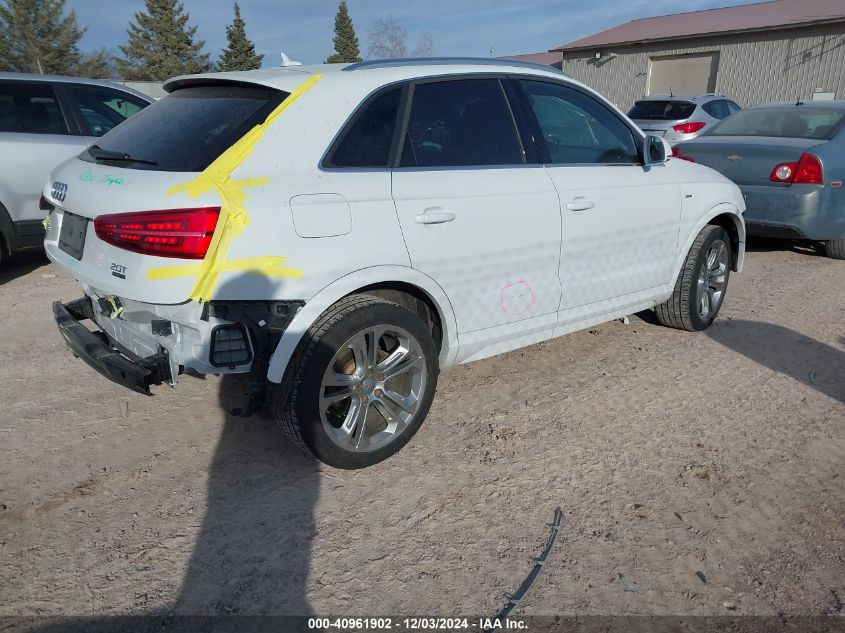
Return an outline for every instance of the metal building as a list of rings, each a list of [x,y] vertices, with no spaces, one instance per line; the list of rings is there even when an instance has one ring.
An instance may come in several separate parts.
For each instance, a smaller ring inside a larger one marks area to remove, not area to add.
[[[651,94],[689,95],[714,92],[727,95],[742,106],[768,101],[845,98],[845,0],[775,0],[768,2],[634,20],[588,37],[562,45],[551,50],[562,55],[562,69],[572,77],[592,87],[623,109],[629,108],[637,98]]]

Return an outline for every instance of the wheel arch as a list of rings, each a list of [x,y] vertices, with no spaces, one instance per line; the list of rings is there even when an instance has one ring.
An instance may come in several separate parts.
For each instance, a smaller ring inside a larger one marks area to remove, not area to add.
[[[288,364],[303,337],[317,319],[329,308],[342,298],[353,294],[369,294],[393,301],[415,312],[429,322],[440,350],[439,361],[441,368],[450,365],[457,353],[457,326],[451,303],[442,288],[431,278],[417,270],[401,266],[378,266],[364,269],[348,274],[322,289],[309,299],[297,313],[283,334],[270,360],[267,372],[267,379],[276,384],[282,381]]]
[[[678,252],[673,270],[672,283],[677,279],[687,255],[695,239],[702,229],[708,224],[722,226],[728,233],[731,238],[732,247],[732,271],[741,272],[744,262],[746,231],[741,212],[734,204],[727,202],[718,204],[702,215],[685,237],[685,241]]]

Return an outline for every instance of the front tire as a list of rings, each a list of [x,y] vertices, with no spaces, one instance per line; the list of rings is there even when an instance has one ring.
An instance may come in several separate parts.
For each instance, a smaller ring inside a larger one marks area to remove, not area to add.
[[[829,240],[825,242],[825,249],[826,255],[830,258],[842,260],[845,259],[845,239],[840,239],[838,240]]]
[[[693,242],[677,280],[672,296],[665,302],[655,307],[655,313],[659,322],[666,326],[689,331],[701,331],[710,326],[720,310],[728,284],[732,259],[730,238],[723,227],[712,225],[706,225]]]
[[[396,453],[411,439],[423,422],[431,405],[439,373],[437,351],[429,328],[416,314],[393,302],[367,295],[353,295],[340,301],[322,315],[307,333],[282,382],[275,390],[272,405],[274,416],[292,440],[319,460],[335,468],[356,469],[373,465]]]

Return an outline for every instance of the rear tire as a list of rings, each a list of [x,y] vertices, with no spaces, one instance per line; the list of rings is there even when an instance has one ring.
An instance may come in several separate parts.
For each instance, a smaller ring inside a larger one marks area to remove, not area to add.
[[[275,388],[271,405],[273,414],[293,442],[330,466],[345,469],[363,468],[378,463],[400,450],[413,436],[424,421],[433,399],[439,371],[437,351],[428,326],[415,314],[394,302],[368,295],[354,295],[341,300],[324,313],[307,332],[288,368],[284,380]]]
[[[840,239],[836,240],[829,240],[824,243],[826,255],[830,258],[842,260],[845,259],[845,239]]]
[[[700,331],[708,328],[718,314],[722,304],[728,284],[732,259],[730,238],[723,227],[712,225],[706,225],[694,241],[688,253],[675,285],[672,296],[665,302],[655,307],[654,311],[659,322],[665,326],[688,331]]]

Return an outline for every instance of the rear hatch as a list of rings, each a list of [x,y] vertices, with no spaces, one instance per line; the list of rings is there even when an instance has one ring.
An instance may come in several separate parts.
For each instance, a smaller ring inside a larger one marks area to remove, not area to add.
[[[214,85],[189,85],[177,89],[98,139],[96,145],[57,168],[51,176],[50,198],[56,205],[44,243],[49,255],[82,282],[103,293],[155,304],[173,304],[187,301],[197,276],[183,275],[151,280],[148,276],[150,269],[183,265],[200,265],[215,225],[213,221],[197,229],[196,216],[214,220],[214,210],[221,205],[216,192],[206,192],[195,198],[167,195],[170,188],[190,182],[247,131],[259,123],[287,96],[286,92],[265,86],[218,82]],[[113,214],[131,214],[117,219],[109,217]],[[158,216],[143,214],[150,211],[163,212]],[[197,237],[205,231],[207,238]]]
[[[696,104],[691,101],[671,99],[663,100],[638,100],[628,113],[629,117],[646,133],[660,136],[664,136],[674,125],[684,122],[692,116],[696,108]]]

